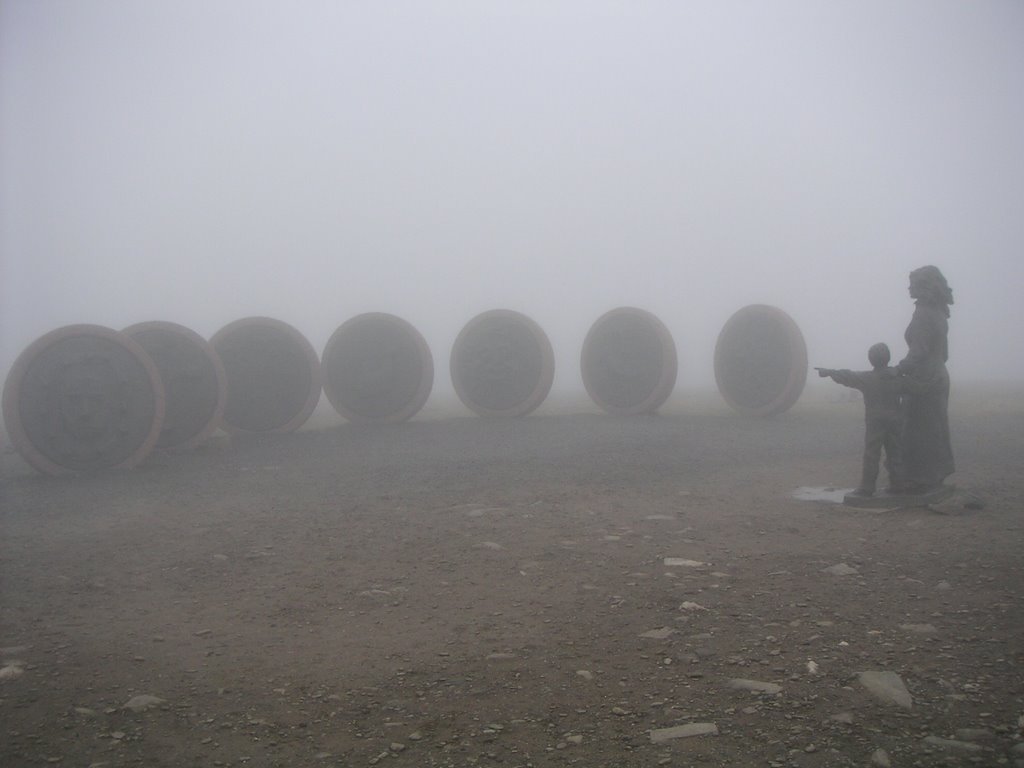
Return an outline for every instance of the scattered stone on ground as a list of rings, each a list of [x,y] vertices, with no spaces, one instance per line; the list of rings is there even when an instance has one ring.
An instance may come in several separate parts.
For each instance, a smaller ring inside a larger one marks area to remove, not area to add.
[[[926,737],[922,740],[926,745],[952,751],[975,753],[985,751],[983,746],[969,742],[952,739],[947,739],[931,735]]]
[[[705,566],[706,563],[690,559],[675,557],[665,557],[663,562],[664,566],[671,567],[691,567],[693,568]]]
[[[748,679],[738,678],[729,679],[727,685],[732,689],[771,694],[777,694],[782,690],[782,686],[774,683]]]
[[[963,418],[957,401],[960,476],[985,494],[985,510],[937,515],[923,508],[884,513],[791,499],[789,488],[849,475],[863,427],[860,406],[842,416],[801,406],[778,420],[753,420],[688,413],[637,419],[590,414],[489,422],[418,420],[381,429],[351,425],[199,451],[160,453],[135,470],[48,479],[17,467],[14,452],[0,449],[0,582],[18,588],[2,590],[0,664],[22,672],[0,681],[0,766],[380,766],[678,766],[796,768],[1024,768],[1024,708],[1020,683],[1024,525],[1021,516],[1024,409],[977,424]],[[890,670],[910,708],[868,692],[858,670]],[[125,701],[158,693],[165,701],[137,714]],[[821,570],[842,563],[856,572],[839,578]],[[730,688],[728,680],[753,680],[754,690]],[[665,566],[666,554],[697,564]]]
[[[652,743],[661,743],[675,739],[686,738],[703,735],[717,735],[719,732],[717,724],[708,722],[699,722],[652,730],[650,733],[650,739]]]
[[[164,699],[148,694],[142,694],[131,697],[124,705],[124,708],[139,713],[158,706],[166,702]]]
[[[643,632],[639,637],[649,639],[663,640],[675,633],[674,629],[667,627],[662,627]]]
[[[991,738],[994,734],[989,729],[983,728],[958,728],[955,733],[957,739],[959,740],[972,742]]]
[[[901,624],[900,629],[913,633],[920,634],[934,634],[938,631],[935,626],[929,623],[925,623],[917,624],[909,623],[907,624]]]
[[[901,677],[895,673],[888,671],[865,671],[858,674],[858,681],[873,695],[882,702],[894,704],[905,709],[912,709],[912,698]]]
[[[846,563],[841,562],[834,565],[823,569],[823,572],[838,576],[842,576],[853,575],[859,573],[857,569],[846,564]]]

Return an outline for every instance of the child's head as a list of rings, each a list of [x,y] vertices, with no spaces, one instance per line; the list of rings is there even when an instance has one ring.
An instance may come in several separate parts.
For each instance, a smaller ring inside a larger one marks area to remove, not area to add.
[[[876,343],[868,350],[868,357],[871,364],[874,368],[882,368],[887,366],[891,359],[889,347],[884,343]]]

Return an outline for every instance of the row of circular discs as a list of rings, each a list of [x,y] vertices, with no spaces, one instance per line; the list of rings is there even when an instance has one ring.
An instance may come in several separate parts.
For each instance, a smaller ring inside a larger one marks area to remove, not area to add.
[[[433,387],[434,363],[425,339],[410,323],[389,313],[366,313],[349,319],[334,332],[320,357],[299,330],[279,320],[262,317],[243,318],[224,327],[208,341],[179,324],[157,321],[133,325],[120,332],[92,324],[61,327],[39,338],[20,355],[7,378],[3,395],[4,420],[13,445],[34,468],[50,473],[133,466],[154,449],[195,445],[220,428],[232,433],[287,433],[300,427],[314,411],[322,389],[337,412],[353,423],[395,423],[411,418],[424,405]],[[551,388],[555,370],[552,346],[541,327],[525,315],[509,310],[492,310],[476,316],[461,330],[450,352],[451,379],[459,399],[478,415],[497,417],[524,416],[540,406]],[[658,318],[644,310],[624,306],[602,315],[591,327],[582,346],[581,371],[584,387],[596,404],[611,414],[637,414],[657,410],[671,394],[677,375],[677,351],[670,332]],[[771,415],[790,409],[803,390],[807,369],[806,345],[799,329],[785,311],[764,305],[750,305],[733,314],[717,337],[714,366],[719,391],[734,409],[750,415]]]

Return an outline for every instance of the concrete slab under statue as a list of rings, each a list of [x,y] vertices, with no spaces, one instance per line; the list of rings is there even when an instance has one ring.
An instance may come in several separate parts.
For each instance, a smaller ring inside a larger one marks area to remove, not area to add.
[[[951,499],[958,489],[953,485],[944,485],[928,492],[911,494],[883,492],[867,496],[854,493],[855,489],[817,486],[803,486],[794,490],[790,496],[799,500],[831,503],[855,508],[880,511],[919,507],[928,507]]]
[[[914,507],[924,507],[939,503],[952,497],[957,488],[952,485],[941,485],[941,486],[919,493],[881,492],[870,496],[860,495],[852,491],[843,494],[842,503],[847,506],[863,509],[890,509]]]
[[[825,502],[839,504],[843,503],[844,497],[852,489],[839,489],[832,487],[808,486],[803,486],[794,490],[791,495],[793,498],[804,501],[810,501]]]

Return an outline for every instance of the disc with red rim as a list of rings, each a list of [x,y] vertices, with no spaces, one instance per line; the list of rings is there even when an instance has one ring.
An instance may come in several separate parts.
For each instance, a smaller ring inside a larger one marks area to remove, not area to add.
[[[595,403],[608,413],[621,414],[637,414],[655,411],[667,400],[675,385],[677,374],[677,358],[675,344],[666,326],[650,312],[632,307],[620,307],[604,314],[592,325],[584,341],[581,356],[581,373],[585,389]]]
[[[549,393],[554,377],[554,357],[550,341],[537,323],[521,313],[499,309],[482,313],[469,321],[456,338],[451,351],[450,372],[455,391],[464,404],[479,415],[503,417],[524,416],[538,407]]]
[[[227,396],[227,379],[222,363],[211,345],[197,333],[179,324],[165,321],[149,321],[127,327],[122,331],[142,346],[158,368],[166,395],[166,410],[163,426],[157,444],[158,448],[184,447],[197,444],[209,437],[218,427],[223,414]]]
[[[52,474],[134,466],[148,455],[159,438],[165,407],[164,389],[157,368],[141,346],[126,335],[102,326],[82,324],[61,327],[37,339],[18,357],[6,380],[3,396],[3,410],[6,427],[15,448],[35,469]]]
[[[787,313],[775,307],[757,304],[744,307],[731,316],[719,334],[715,349],[714,368],[718,389],[728,404],[736,410],[749,415],[768,416],[785,412],[797,402],[805,386],[807,373],[807,352],[805,340],[798,326]]]
[[[286,433],[296,430],[306,422],[318,403],[321,391],[320,364],[314,348],[298,330],[282,321],[266,317],[249,317],[232,322],[221,329],[211,338],[210,343],[220,358],[227,376],[227,398],[221,426],[232,433]]]
[[[433,360],[425,339],[411,324],[399,317],[385,313],[364,313],[348,320],[335,331],[325,346],[322,358],[322,367],[325,393],[337,412],[350,421],[362,423],[395,423],[407,420],[417,413],[425,403],[432,389],[434,372]]]

